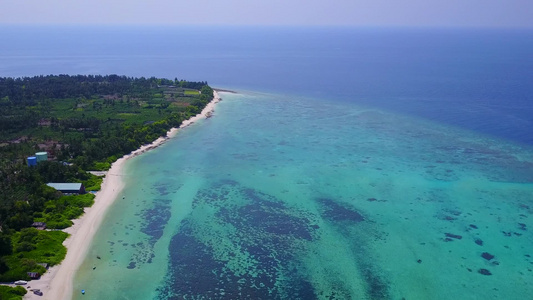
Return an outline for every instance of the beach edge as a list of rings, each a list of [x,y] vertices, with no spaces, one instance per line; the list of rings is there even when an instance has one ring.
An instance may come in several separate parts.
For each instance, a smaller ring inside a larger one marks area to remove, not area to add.
[[[23,299],[32,300],[42,299],[59,300],[68,300],[72,299],[73,293],[73,281],[75,274],[83,262],[94,237],[99,228],[108,209],[115,201],[126,184],[122,179],[122,173],[124,165],[126,161],[156,148],[162,145],[168,140],[176,135],[178,131],[202,119],[209,118],[213,113],[217,103],[221,101],[219,93],[224,91],[213,90],[213,98],[199,114],[183,121],[179,128],[173,128],[168,131],[166,136],[158,138],[150,144],[144,145],[114,162],[103,180],[100,191],[96,192],[95,203],[90,207],[85,209],[84,213],[80,218],[73,220],[74,225],[64,230],[71,235],[62,243],[67,249],[67,253],[65,259],[58,265],[52,267],[38,280],[34,280],[27,282],[31,289],[38,289],[43,292],[43,296],[39,296],[29,292],[25,295]]]

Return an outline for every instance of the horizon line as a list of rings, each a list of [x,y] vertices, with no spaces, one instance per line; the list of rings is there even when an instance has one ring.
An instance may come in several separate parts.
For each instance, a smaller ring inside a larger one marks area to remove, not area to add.
[[[159,28],[177,28],[181,27],[186,28],[242,28],[287,28],[302,29],[307,28],[311,29],[316,28],[363,29],[492,29],[515,30],[533,30],[533,26],[517,26],[509,25],[505,26],[485,25],[453,25],[449,24],[443,25],[409,25],[375,24],[357,25],[359,24],[316,24],[312,25],[306,24],[197,24],[185,23],[181,24],[175,23],[4,23],[0,22],[0,28],[7,27],[42,27],[55,28],[59,27],[72,28]]]

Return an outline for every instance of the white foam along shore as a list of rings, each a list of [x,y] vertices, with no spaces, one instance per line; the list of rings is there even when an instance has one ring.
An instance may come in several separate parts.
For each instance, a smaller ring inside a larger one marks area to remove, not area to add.
[[[213,113],[215,106],[221,99],[217,91],[214,91],[214,96],[212,101],[203,109],[201,113],[183,122],[179,128],[173,128],[168,132],[166,137],[161,137],[149,145],[145,145],[129,154],[117,160],[111,167],[104,179],[100,190],[96,195],[95,202],[92,207],[86,208],[83,216],[78,219],[74,220],[74,225],[64,231],[71,234],[63,243],[67,248],[67,254],[64,260],[58,265],[51,268],[38,280],[33,280],[28,282],[29,290],[38,289],[43,293],[43,296],[39,296],[29,291],[23,299],[31,299],[70,300],[73,294],[73,279],[76,272],[82,263],[85,257],[92,240],[101,223],[106,211],[118,196],[124,186],[122,178],[122,171],[124,163],[129,159],[144,153],[161,145],[167,140],[175,135],[179,129],[188,126],[201,119],[209,117]]]

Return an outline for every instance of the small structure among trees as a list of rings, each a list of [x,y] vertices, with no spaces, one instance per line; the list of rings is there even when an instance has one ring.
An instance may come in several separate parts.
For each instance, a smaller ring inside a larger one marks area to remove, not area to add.
[[[36,263],[39,265],[43,267],[47,270],[49,269],[49,264],[47,263]]]
[[[33,227],[39,230],[42,230],[46,229],[46,223],[42,222],[35,222],[32,224],[32,228]]]
[[[37,272],[27,272],[28,277],[30,277],[32,279],[39,279],[41,276],[41,274]]]

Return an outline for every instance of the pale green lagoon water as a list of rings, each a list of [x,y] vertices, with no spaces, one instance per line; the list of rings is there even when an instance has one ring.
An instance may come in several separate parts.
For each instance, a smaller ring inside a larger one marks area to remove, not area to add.
[[[455,128],[348,104],[277,95],[246,92],[239,94],[225,94],[213,117],[190,126],[162,147],[129,161],[124,171],[126,188],[108,212],[75,279],[75,299],[522,299],[533,293],[533,222],[533,150]]]

